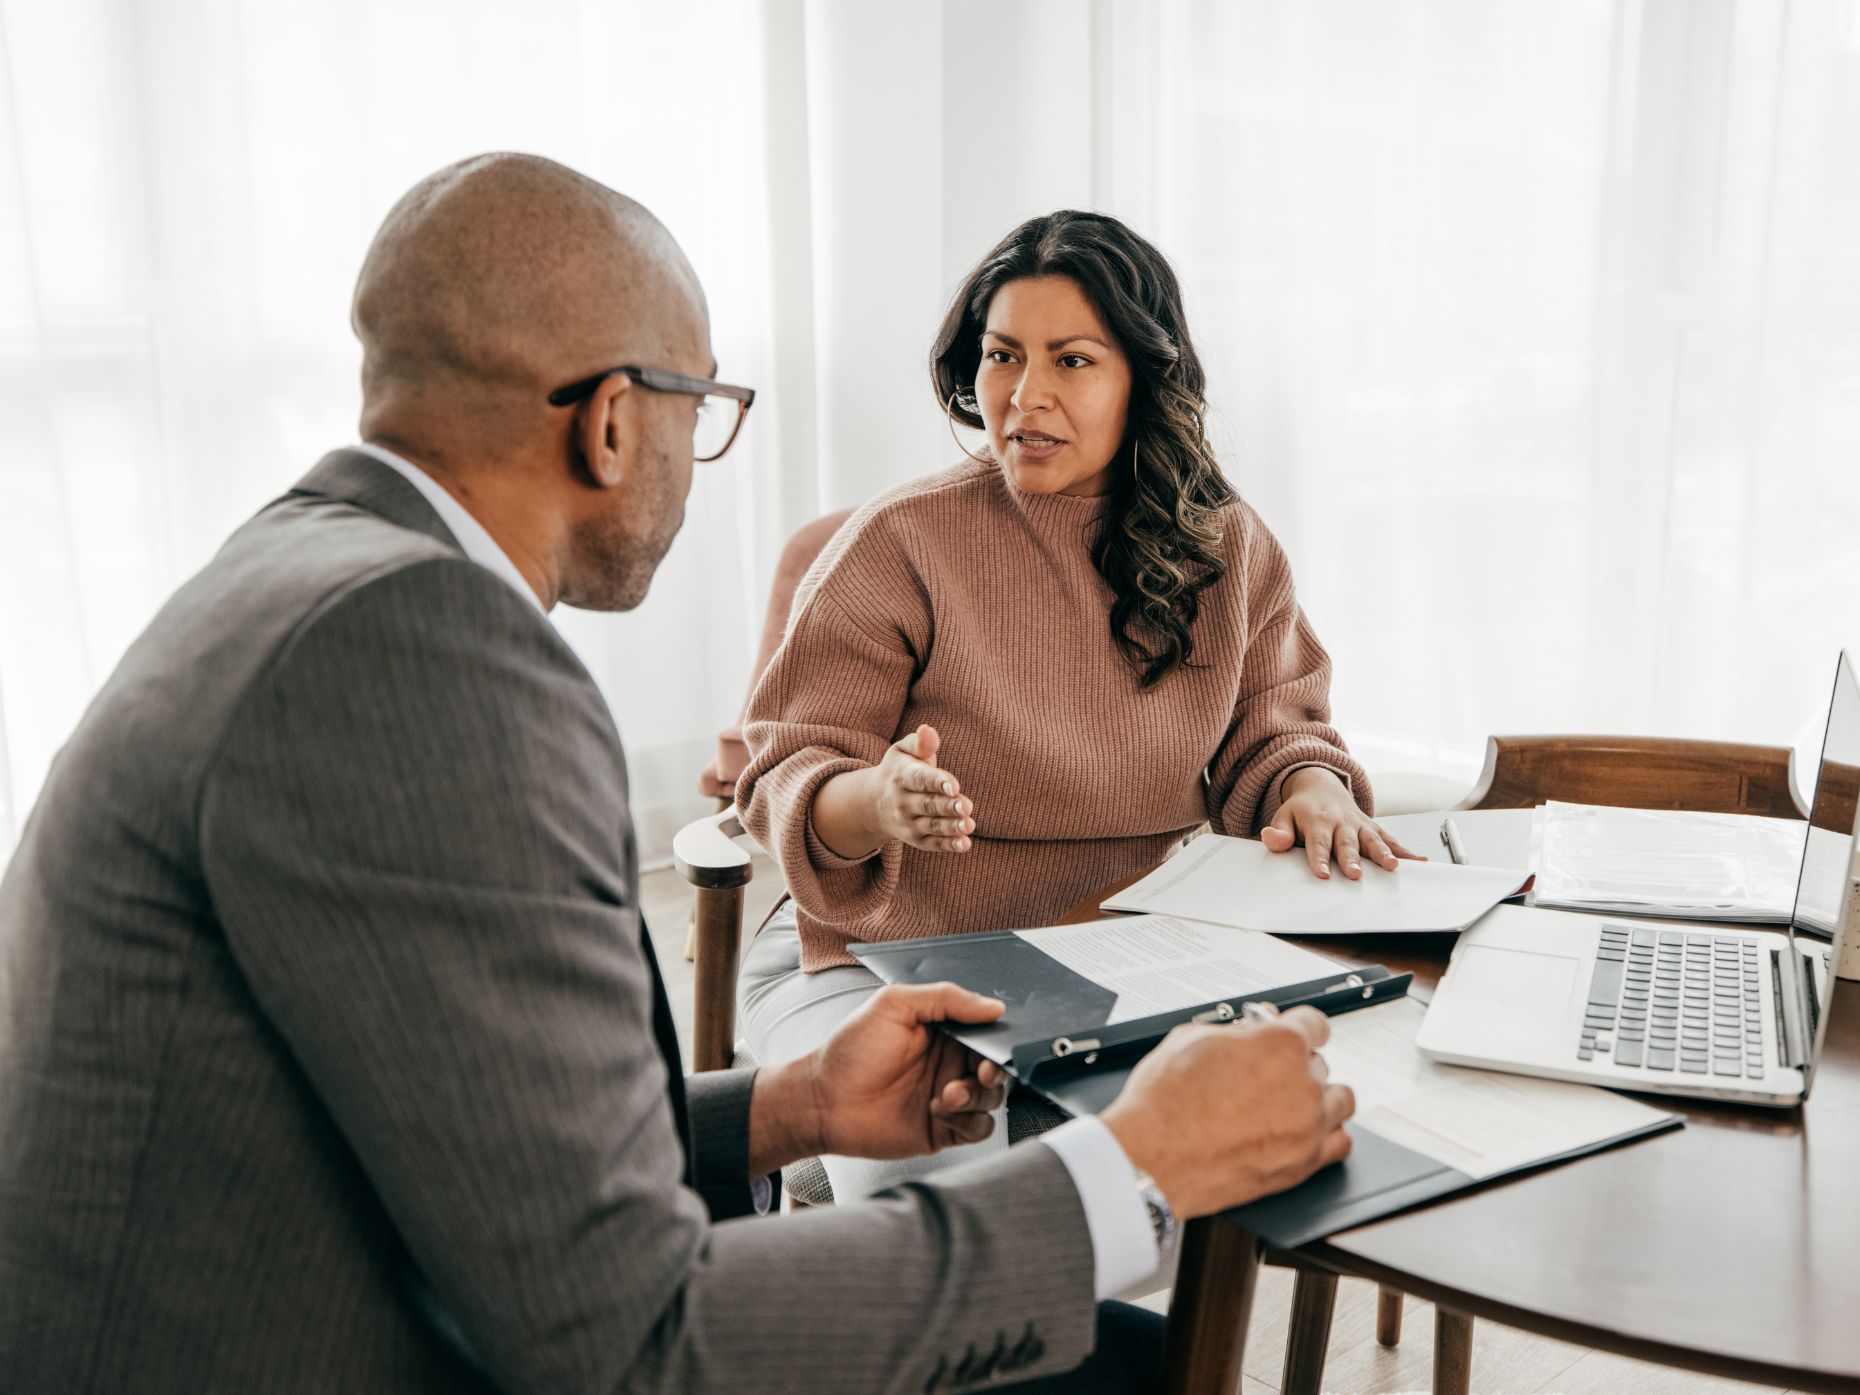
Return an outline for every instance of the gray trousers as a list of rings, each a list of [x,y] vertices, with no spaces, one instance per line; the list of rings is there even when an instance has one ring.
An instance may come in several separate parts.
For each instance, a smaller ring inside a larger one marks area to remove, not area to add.
[[[747,948],[739,975],[738,1006],[740,1027],[759,1062],[772,1064],[795,1059],[815,1049],[883,984],[874,974],[860,966],[833,967],[808,976],[801,971],[799,939],[792,900],[775,912]],[[903,1181],[1005,1151],[1008,1145],[1005,1107],[994,1112],[995,1132],[981,1143],[949,1148],[933,1155],[897,1161],[876,1161],[827,1155],[822,1158],[837,1201],[857,1200]]]

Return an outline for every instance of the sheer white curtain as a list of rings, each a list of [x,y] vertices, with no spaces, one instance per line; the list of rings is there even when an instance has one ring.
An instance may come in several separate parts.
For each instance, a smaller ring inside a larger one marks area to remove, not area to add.
[[[359,351],[346,323],[349,293],[366,244],[391,202],[418,178],[460,157],[494,148],[546,152],[642,199],[672,227],[708,288],[721,375],[766,386],[773,342],[761,10],[753,3],[431,3],[426,0],[354,0],[283,6],[249,0],[176,0],[156,6],[89,0],[8,0],[0,6],[0,731],[0,810],[24,811],[84,704],[155,609],[239,523],[356,431]],[[685,529],[645,607],[624,617],[557,614],[607,690],[635,758],[635,784],[648,817],[668,824],[689,811],[703,738],[733,716],[758,618],[756,590],[783,521],[813,515],[814,499],[783,501],[781,394],[761,400],[734,452],[700,471]]]
[[[761,390],[742,442],[700,473],[684,530],[643,608],[623,617],[557,612],[620,718],[647,856],[698,811],[694,775],[739,704],[776,549],[801,522],[949,460],[955,451],[926,385],[924,357],[955,279],[1017,219],[1063,205],[1126,216],[1178,260],[1210,372],[1228,469],[1291,550],[1305,601],[1337,662],[1337,717],[1372,767],[1469,773],[1487,732],[1589,728],[1786,741],[1819,696],[1835,646],[1860,628],[1860,22],[1854,0],[962,0],[900,6],[853,0],[541,0],[525,6],[424,1],[0,0],[0,857],[82,707],[156,608],[244,518],[353,433],[359,398],[347,300],[365,244],[394,197],[430,170],[488,148],[544,152],[645,200],[680,238],[709,290],[721,373]]]
[[[1860,641],[1860,14],[1851,0],[1173,0],[1160,12],[1149,224],[1184,270],[1194,323],[1208,356],[1233,476],[1290,548],[1305,603],[1336,661],[1337,718],[1370,765],[1470,774],[1487,733],[1609,730],[1787,743],[1826,694],[1836,648]]]
[[[695,778],[740,704],[778,546],[801,523],[946,462],[954,453],[923,366],[953,274],[1016,220],[1044,207],[1090,202],[1090,116],[1059,137],[1066,157],[1029,181],[982,84],[1018,81],[1011,58],[977,36],[1029,43],[1056,31],[1069,61],[1089,66],[1092,32],[1071,0],[876,6],[857,0],[686,0],[678,5],[551,0],[524,6],[420,0],[333,0],[283,7],[255,0],[0,0],[0,857],[84,705],[156,608],[252,512],[355,432],[359,353],[347,326],[348,295],[366,243],[394,198],[432,169],[486,149],[530,150],[562,160],[648,203],[683,243],[707,288],[721,374],[761,390],[743,437],[723,463],[700,468],[684,528],[643,607],[627,616],[556,615],[606,690],[628,745],[643,852],[661,858],[677,825],[708,809]],[[1024,100],[1015,122],[1044,119]]]

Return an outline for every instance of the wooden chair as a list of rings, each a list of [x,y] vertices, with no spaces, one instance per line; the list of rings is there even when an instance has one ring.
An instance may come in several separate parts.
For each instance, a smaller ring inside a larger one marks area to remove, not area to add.
[[[1794,819],[1808,816],[1796,801],[1791,766],[1794,754],[1788,748],[1669,738],[1590,736],[1489,736],[1481,775],[1458,809],[1530,808],[1551,800],[1618,807],[1751,814]]]

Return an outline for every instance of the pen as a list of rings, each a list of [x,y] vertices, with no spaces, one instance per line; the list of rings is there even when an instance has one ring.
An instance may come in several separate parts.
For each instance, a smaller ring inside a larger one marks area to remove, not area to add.
[[[1463,847],[1460,841],[1458,829],[1452,819],[1448,818],[1442,822],[1439,834],[1442,843],[1446,846],[1452,863],[1463,866],[1467,861]]]

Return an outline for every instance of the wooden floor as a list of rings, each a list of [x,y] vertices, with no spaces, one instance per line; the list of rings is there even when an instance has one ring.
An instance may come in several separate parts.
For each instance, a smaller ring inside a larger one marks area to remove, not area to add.
[[[1636,1362],[1481,1321],[1475,1325],[1473,1395],[1726,1395],[1770,1389]],[[1427,1395],[1431,1382],[1434,1314],[1430,1304],[1408,1299],[1400,1345],[1384,1349],[1374,1339],[1376,1287],[1366,1281],[1345,1279],[1340,1282],[1323,1387],[1333,1395]],[[683,1045],[688,1057],[692,1003],[692,967],[682,956],[690,905],[689,888],[669,868],[642,877],[642,899]],[[1263,1269],[1249,1338],[1242,1395],[1274,1395],[1280,1387],[1293,1280],[1290,1270]],[[773,864],[759,856],[746,899],[746,923],[757,926],[782,889]],[[1166,1313],[1169,1294],[1167,1289],[1138,1301]]]

